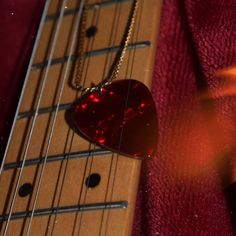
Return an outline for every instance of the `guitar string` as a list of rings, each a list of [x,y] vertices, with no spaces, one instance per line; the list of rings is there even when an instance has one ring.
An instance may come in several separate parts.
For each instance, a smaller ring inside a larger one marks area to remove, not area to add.
[[[84,176],[82,182],[83,183],[85,178],[86,170],[84,173]],[[90,63],[87,63],[86,73],[85,73],[86,75],[88,68],[88,64]],[[88,159],[87,157],[86,165],[85,171],[87,168],[87,165]],[[68,170],[65,169],[64,177],[66,175],[66,171]],[[56,219],[57,218],[54,218],[54,222]],[[74,133],[73,131],[73,135],[74,137]],[[53,224],[53,228],[54,230],[54,226]],[[91,150],[90,147],[89,149]],[[92,41],[94,41],[93,39]],[[89,50],[88,48],[87,50]],[[71,138],[73,139],[73,137]],[[73,140],[71,141],[73,142]],[[99,20],[99,17],[98,18]],[[96,24],[95,23],[95,25],[96,25]],[[93,44],[93,43],[92,42],[92,44]],[[92,45],[92,47],[93,47],[93,46]],[[90,61],[90,60],[89,59],[89,61]],[[86,77],[86,76],[85,75],[85,77]],[[84,82],[85,82],[85,81],[84,80]],[[77,96],[77,98],[78,98],[78,97]],[[90,146],[91,146],[91,145],[90,144]],[[62,184],[62,186],[63,186],[63,185]],[[82,185],[81,184],[81,186],[82,186]]]
[[[71,130],[69,127],[67,134],[67,141],[65,143],[64,148],[64,152],[63,152],[65,156],[65,159],[68,160],[68,155],[66,155],[66,148],[68,144],[69,134],[70,136],[70,130]],[[47,224],[48,226],[46,228],[47,232],[46,231],[46,235],[49,229],[51,227],[48,225],[49,224],[50,220],[53,215],[51,215],[50,214],[49,219]],[[52,201],[52,205],[56,200],[55,193]],[[71,42],[71,37],[70,37],[67,42],[67,43],[68,44],[68,42]],[[61,8],[59,8],[58,7],[57,12],[60,12]],[[65,50],[69,51],[69,49],[68,49],[70,45],[68,45],[67,45],[67,49]],[[58,180],[56,184],[56,189],[59,183]],[[59,171],[60,172],[63,167],[62,164]],[[56,95],[58,92],[58,88],[55,93]],[[77,16],[78,11],[77,13],[73,16]],[[71,34],[72,29],[71,28],[70,33],[71,35],[72,33]],[[77,5],[78,8],[76,9],[79,9],[79,5]],[[63,69],[63,65],[61,69],[61,70]],[[72,145],[72,144],[73,143],[69,144]],[[62,76],[61,74],[60,77]],[[60,78],[59,81],[61,80]],[[63,160],[62,161],[63,163]]]
[[[134,50],[136,50],[135,48]],[[133,64],[133,63],[132,62],[132,64]],[[126,74],[127,74],[127,73],[126,72]],[[91,166],[90,167],[91,169]]]
[[[33,214],[32,215],[33,217]]]
[[[72,137],[70,142],[69,140],[71,135],[70,136],[71,130],[72,129],[68,128],[67,137],[64,147],[64,153],[65,157],[64,158],[61,162],[58,174],[63,174],[62,175],[62,183],[64,183],[65,177],[62,172],[66,170],[63,169],[66,169],[68,165],[68,156],[70,156],[66,154],[66,150],[69,144],[70,148],[72,145]],[[61,177],[58,175],[57,182],[53,199],[52,205],[54,208],[56,201],[57,203],[57,208],[59,203],[59,202],[61,194],[62,194],[62,188],[59,193],[59,198],[57,198],[55,194],[57,193],[58,187],[60,185],[60,181]],[[50,215],[48,221],[47,225],[48,223],[47,232],[48,232],[51,227],[50,226],[51,219],[53,218],[55,224],[57,214],[56,213],[54,218],[53,216],[55,215]],[[75,20],[72,22],[76,22],[76,18]],[[72,27],[74,23],[73,23],[71,27]],[[73,15],[76,16],[76,15],[77,14]],[[73,133],[72,136],[73,138]],[[78,8],[79,10],[79,7]],[[54,227],[54,224],[53,225]]]
[[[81,227],[80,228],[81,224],[83,215],[83,211],[81,214],[79,225],[79,231],[78,235],[79,235]],[[91,172],[93,161],[93,156],[92,159],[89,169],[89,177]],[[137,1],[134,1],[133,5],[132,3],[132,9],[134,6],[134,10],[137,6],[135,5],[137,5]],[[87,195],[87,189],[85,189],[85,193],[84,202],[85,204],[85,200]],[[132,21],[134,17],[132,16],[132,18],[130,20],[132,19]],[[136,11],[134,11],[135,12],[136,15]],[[132,14],[133,15],[135,13]]]
[[[13,134],[16,124],[17,119],[25,90],[27,83],[29,79],[31,65],[33,64],[34,57],[37,49],[42,31],[46,17],[48,8],[51,0],[47,0],[45,3],[45,4],[41,18],[38,29],[38,31],[33,48],[31,56],[29,61],[29,65],[27,69],[24,82],[22,87],[22,91],[18,102],[17,107],[10,132],[6,146],[1,162],[0,169],[0,180],[1,180],[3,169],[4,171],[4,166],[6,162],[6,160],[9,150],[9,148],[13,138]]]
[[[141,0],[139,0],[138,5],[139,3],[139,11],[136,17],[138,20],[138,21],[134,26],[133,33],[132,37],[131,42],[137,42],[138,39],[141,22],[142,13],[143,5],[143,1]],[[112,186],[111,189],[110,200],[111,202],[113,197],[115,186],[115,181],[117,173],[118,167],[119,158],[119,154],[114,154],[114,160],[115,164],[114,165],[113,178],[111,186]],[[125,74],[125,78],[128,78],[128,71],[130,67],[130,62],[131,64],[131,70],[129,78],[132,78],[133,67],[134,63],[134,56],[136,51],[136,47],[135,46],[134,50],[130,50],[129,52],[127,65]],[[107,235],[108,225],[110,211],[108,211],[105,221],[105,227],[104,225],[105,231],[104,235]],[[103,235],[101,234],[102,232],[103,218],[102,219],[101,226],[99,235]],[[108,196],[108,187],[106,195]],[[137,28],[136,35],[135,33],[136,27]],[[131,58],[132,52],[133,54],[132,60]],[[113,172],[110,172],[110,176],[111,174]]]
[[[78,203],[82,205],[85,204],[87,195],[87,190],[88,186],[85,186],[86,178],[87,175],[88,181],[89,183],[90,179],[90,175],[92,170],[94,160],[94,156],[92,153],[92,155],[87,157],[85,169],[83,173],[82,182],[80,190],[79,199]],[[75,234],[76,229],[76,225],[78,228],[77,235],[79,235],[81,231],[81,226],[83,219],[83,215],[84,217],[83,211],[81,212],[77,212],[76,217],[74,221],[73,234]],[[100,6],[98,6],[97,11],[97,15],[96,22],[94,26],[97,28],[98,28],[99,19],[100,19],[101,10]],[[86,71],[83,82],[84,81],[83,85],[84,87],[87,78],[87,74],[90,64],[91,61],[89,57],[87,64]],[[92,38],[92,43],[91,47],[93,48],[93,45],[95,41],[95,37]],[[93,150],[94,152],[96,146],[95,144],[91,144],[93,145]],[[82,29],[83,32],[86,29]],[[100,4],[102,1],[103,0],[100,0]],[[85,16],[86,17],[86,21],[87,21],[87,17]]]
[[[47,225],[45,235],[49,235],[49,231],[51,228],[51,235],[55,234],[54,233],[55,227],[57,223],[57,217],[58,213],[57,213],[63,192],[63,188],[66,180],[66,170],[68,169],[69,161],[69,155],[67,151],[68,146],[69,144],[69,151],[72,147],[73,141],[73,133],[72,133],[70,128],[68,128],[65,146],[64,147],[64,159],[61,161],[57,177],[55,189],[53,196],[53,199],[51,205],[54,209],[56,205],[56,209],[55,215],[51,214],[49,216],[47,221]],[[58,192],[59,190],[59,194]],[[58,199],[57,197],[58,195]],[[51,226],[52,224],[52,228]]]
[[[93,152],[95,149],[95,145],[91,143],[89,145],[89,153],[91,153],[92,153],[92,155],[90,154],[86,157],[86,160],[84,169],[82,177],[80,190],[78,200],[78,206],[79,204],[80,206],[83,193],[85,181],[88,170],[89,168],[89,172],[90,172],[92,165],[94,156],[93,156]],[[88,75],[89,68],[91,60],[90,56],[87,60],[84,60],[85,68],[85,73],[83,77],[83,83],[82,81],[83,86],[85,85]],[[95,22],[94,26],[97,27],[99,19],[100,13],[100,7],[98,4],[95,9],[95,13],[94,18],[95,16]],[[73,234],[75,234],[76,226],[78,219],[79,215],[80,216],[79,212],[77,212],[76,215],[74,222],[73,230]],[[89,39],[90,45],[90,47],[88,44],[88,48],[89,46],[91,51],[93,48],[95,38],[93,37],[91,41]],[[82,93],[82,91],[78,93],[81,95]],[[81,219],[82,218],[79,218],[79,222]],[[100,2],[102,2],[101,0]],[[77,98],[78,100],[78,97]]]
[[[136,9],[137,5],[136,7],[137,3],[135,0],[132,5],[132,9],[134,6],[134,9]],[[134,15],[137,13],[132,13],[132,19],[131,17],[132,21],[134,18],[133,14]],[[135,10],[133,11],[131,12],[137,12]],[[85,197],[86,199],[86,195],[85,193]],[[80,231],[80,226],[79,229]],[[112,160],[113,160],[113,159],[112,158]],[[91,168],[91,167],[90,166],[90,168]],[[91,171],[90,170],[90,172],[91,172]],[[87,189],[86,190],[87,192]],[[81,218],[82,220],[82,217]],[[80,222],[81,222],[81,221],[80,220]]]
[[[34,129],[38,115],[38,113],[44,90],[48,78],[48,74],[51,63],[55,49],[56,44],[61,25],[62,19],[64,12],[67,0],[63,0],[62,3],[63,8],[60,12],[59,18],[58,19],[58,23],[55,30],[53,34],[53,38],[50,51],[45,73],[44,74],[44,78],[43,78],[41,87],[38,99],[36,105],[35,114],[33,118],[32,124],[29,131],[29,136],[28,136],[23,158],[19,174],[17,179],[15,188],[12,200],[10,206],[10,208],[7,221],[5,227],[4,232],[4,236],[5,236],[8,230],[9,225],[12,214],[17,194],[17,190],[19,189],[20,182],[23,172],[28,152],[29,147],[31,142],[31,138],[33,134]]]
[[[92,161],[89,168],[90,168],[90,171],[88,172],[92,172],[91,171]],[[81,216],[80,220],[83,218]],[[86,197],[86,194],[85,195]],[[80,221],[80,222],[81,222],[82,221]],[[79,229],[80,229],[80,228],[79,227]]]
[[[89,144],[89,148],[88,150],[90,154],[88,154],[88,156],[86,158],[85,164],[82,176],[81,185],[80,190],[78,196],[78,200],[77,202],[80,206],[83,193],[83,187],[84,185],[87,172],[87,170],[91,164],[90,162],[94,159],[93,158],[93,153],[91,157],[91,153],[95,150],[95,145],[90,142]],[[88,59],[83,61],[84,66],[85,68],[83,78],[82,84],[84,86],[87,80],[88,75],[89,71],[89,67],[91,60],[90,56]],[[93,24],[96,28],[97,25],[100,13],[100,9],[99,6],[95,9],[95,13],[93,17],[94,18],[96,23],[94,24]],[[76,213],[73,226],[73,235],[75,234],[76,226],[80,212],[76,212]],[[93,48],[94,42],[94,38],[88,40],[88,45],[87,50],[92,50]],[[80,94],[81,96],[81,92],[77,92]],[[78,96],[77,99],[79,98]],[[92,160],[91,159],[92,157]]]
[[[68,165],[70,160],[67,157],[66,159],[66,166],[64,171],[62,183],[59,191],[59,193],[60,191],[57,205],[57,209],[59,206],[61,197],[63,189],[64,183],[65,178],[68,171]],[[87,77],[88,69],[88,65],[85,65],[85,60],[82,60],[81,66],[81,70],[82,74],[84,72],[84,68],[86,67],[85,72],[85,76],[83,77]],[[92,41],[89,37],[85,52],[86,51],[92,50],[93,46],[93,39]],[[72,145],[74,138],[75,134],[76,134],[74,130],[72,129],[69,130],[72,132],[71,142],[70,142],[71,144],[68,151],[71,152]],[[57,214],[55,214],[54,221],[53,225],[51,226],[53,227],[52,230],[51,234],[53,234],[55,227],[55,223],[57,220]],[[85,172],[88,160],[89,155],[87,158],[86,156],[86,160],[83,176],[85,176]],[[75,99],[76,101],[81,93],[80,91],[77,91],[75,97]],[[89,145],[88,151],[90,152],[91,150],[91,142]],[[84,24],[83,21],[84,16],[83,18],[84,12],[82,15],[81,23]],[[92,22],[94,22],[94,16],[96,19],[96,14],[94,14]],[[82,186],[84,181],[82,177],[81,186]],[[77,219],[78,213],[76,213],[75,219]],[[79,206],[80,199],[79,197],[78,204]],[[86,0],[85,3],[85,7],[87,3],[87,1]],[[84,84],[85,83],[85,79],[82,83]],[[79,196],[81,194],[81,190],[80,189],[80,193]],[[96,7],[95,9],[95,13],[96,13]],[[93,24],[91,25],[95,25],[97,24]],[[79,55],[79,57],[81,56],[83,55]],[[90,57],[89,60],[87,61],[90,61]],[[74,230],[73,233],[71,234],[74,234]],[[86,9],[85,11],[87,11]],[[88,62],[87,64],[89,64]]]
[[[91,161],[89,168],[90,169],[91,169],[92,165],[92,163]],[[85,178],[85,174],[83,177],[83,181],[81,182],[84,182]],[[86,175],[87,171],[84,172]],[[88,62],[87,65],[89,64]],[[89,171],[89,173],[90,172],[92,171]],[[75,230],[75,225],[74,228]],[[109,55],[108,53],[107,55]],[[98,17],[98,19],[99,19],[99,18]],[[102,78],[103,78],[103,77],[102,76]],[[84,85],[83,84],[83,86],[84,86]],[[87,166],[86,167],[87,169]],[[77,215],[78,217],[78,214]],[[76,223],[76,220],[75,221]],[[74,231],[73,230],[73,232],[74,232]]]
[[[71,58],[75,48],[77,35],[80,21],[82,15],[82,11],[84,7],[85,0],[81,0],[79,9],[76,21],[76,23],[73,28],[72,35],[72,40],[69,51],[68,59],[67,61],[65,70],[61,85],[59,92],[58,102],[57,103],[56,108],[54,112],[53,120],[49,136],[48,144],[47,144],[45,157],[43,162],[39,179],[35,197],[34,201],[31,215],[27,230],[27,236],[29,235],[32,221],[36,207],[36,205],[41,187],[42,182],[44,175],[45,168],[47,163],[47,158],[48,156],[51,143],[54,132],[56,122],[59,109],[59,107],[64,89],[66,81],[68,77],[70,65]],[[62,5],[63,8],[65,8],[65,5]]]
[[[116,29],[111,32],[111,36],[109,42],[109,46],[114,45],[116,40],[118,31],[119,21],[121,15],[122,7],[121,3],[117,3],[116,6],[114,18],[112,25],[112,29]],[[106,202],[110,180],[112,178],[110,178],[112,170],[114,159],[114,153],[111,154],[111,159],[109,167],[108,177],[106,187],[105,198],[105,202]],[[102,76],[105,76],[105,72],[109,73],[109,68],[111,68],[113,62],[112,58],[112,54],[108,54],[106,58],[106,61],[104,65],[104,75]],[[104,211],[106,210],[102,210],[101,222],[99,228],[99,235],[101,234],[103,218],[104,218]]]
[[[83,172],[80,190],[78,198],[78,205],[79,205],[83,204],[83,200],[82,200],[84,192],[84,186],[86,178],[86,177],[91,171],[92,166],[94,157],[94,155],[89,154],[87,158],[86,159],[85,167]],[[85,72],[83,78],[82,85],[84,86],[88,77],[88,73],[91,61],[91,60],[90,56],[87,60],[84,60],[85,66]],[[80,223],[82,222],[83,212],[77,212],[76,215],[74,222],[73,231],[73,236],[75,233],[77,224],[79,224],[79,229],[80,231]],[[95,22],[93,26],[98,27],[99,20],[101,12],[101,9],[99,5],[98,5],[95,10]],[[95,42],[95,38],[93,37],[92,37],[90,45],[90,50],[92,50]],[[95,145],[91,143],[90,144],[89,150],[92,154],[95,149]],[[84,29],[81,30],[84,31]],[[86,18],[85,21],[87,20]]]
[[[120,3],[117,3],[115,7],[115,12],[113,17],[112,24],[113,33],[118,30],[117,26],[115,24],[117,21],[118,23],[117,17],[120,13],[116,10],[120,9],[117,7],[120,6]],[[108,53],[107,52],[104,65],[102,78],[105,78],[106,70],[107,70],[111,67],[108,65],[109,57],[111,61],[112,60],[111,55],[112,54]],[[112,38],[112,35],[114,39],[117,38],[111,34],[108,44],[108,47],[114,45],[115,42],[114,41]],[[81,212],[81,215],[79,220],[79,224],[78,235],[80,234],[81,226],[83,218],[83,212]],[[92,168],[93,162],[90,163],[90,164],[88,176],[88,183],[90,180],[90,176]],[[87,193],[88,189],[86,187],[85,192],[83,204],[87,203],[86,202]]]
[[[0,181],[1,179],[2,173],[4,169],[4,164],[5,166],[7,156],[8,154],[9,148],[13,138],[13,133],[15,129],[16,123],[20,108],[23,98],[24,93],[28,82],[32,64],[33,64],[34,57],[38,46],[41,35],[45,20],[46,20],[47,12],[51,0],[47,0],[45,3],[45,4],[41,18],[38,29],[38,32],[35,41],[30,59],[28,68],[26,72],[25,79],[22,87],[22,91],[20,96],[16,111],[14,118],[9,136],[7,143],[2,160],[1,159],[0,172]]]

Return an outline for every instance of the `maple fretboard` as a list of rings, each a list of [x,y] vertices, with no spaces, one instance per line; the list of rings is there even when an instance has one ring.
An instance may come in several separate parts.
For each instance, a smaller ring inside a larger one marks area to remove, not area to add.
[[[74,31],[79,23],[82,1],[72,0],[50,0],[46,2],[33,52],[29,66],[5,155],[1,171],[0,184],[0,209],[1,235],[93,235],[130,235],[131,231],[140,170],[141,161],[125,157],[99,147],[82,138],[70,127],[70,110],[80,94],[70,86],[76,74],[76,63],[78,56],[76,49],[79,43],[78,34],[74,47],[72,44]],[[109,0],[105,1],[89,0],[87,4],[86,28],[88,31],[83,43],[84,53],[81,81],[88,87],[92,83],[96,84],[105,78],[121,45],[133,1],[129,0]],[[131,42],[119,75],[119,79],[131,78],[141,81],[150,87],[152,79],[154,59],[162,0],[141,0]]]

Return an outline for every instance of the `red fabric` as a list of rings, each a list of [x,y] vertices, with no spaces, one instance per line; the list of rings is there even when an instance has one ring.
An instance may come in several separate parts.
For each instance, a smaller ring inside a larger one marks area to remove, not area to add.
[[[158,156],[152,161],[148,161],[143,164],[133,235],[231,235],[235,233],[231,219],[234,212],[230,200],[227,196],[226,191],[231,191],[231,198],[236,199],[232,194],[233,185],[226,188],[233,180],[231,173],[232,169],[231,162],[234,157],[234,149],[227,149],[227,145],[232,141],[230,137],[234,131],[235,117],[235,98],[223,98],[213,101],[211,105],[197,101],[198,94],[207,88],[211,91],[215,88],[220,88],[219,80],[214,73],[219,69],[236,64],[236,1],[232,0],[165,0],[163,9],[153,85],[153,94],[157,104],[160,134],[158,149]],[[209,120],[207,115],[209,108],[220,118],[219,127],[213,125],[214,117]],[[218,140],[221,136],[227,138],[221,140],[223,147]],[[230,152],[219,153],[224,149]]]
[[[1,54],[0,61],[0,130],[0,153],[5,145],[7,135],[9,132],[11,122],[18,99],[20,89],[29,57],[32,45],[36,34],[35,34],[39,19],[42,11],[43,1],[19,0],[2,0],[0,3],[0,50]]]
[[[236,0],[165,0],[163,10],[153,85],[153,93],[158,110],[159,132],[158,156],[154,160],[144,162],[142,172],[134,226],[133,235],[233,235],[235,231],[233,225],[234,205],[231,201],[235,199],[233,194],[234,184],[227,189],[228,184],[234,181],[231,174],[234,150],[226,153],[221,153],[221,158],[215,158],[216,152],[212,143],[212,132],[209,128],[214,127],[214,122],[209,122],[205,109],[209,107],[195,100],[199,92],[207,87],[211,89],[220,87],[219,80],[214,76],[217,70],[236,63],[236,50],[235,46],[236,38]],[[7,130],[6,126],[16,99],[27,59],[35,28],[43,1],[21,0],[2,0],[0,11],[0,49],[1,53],[0,74],[0,131],[1,137]],[[235,97],[217,99],[214,103],[214,107],[221,122],[219,130],[213,132],[214,136],[225,137],[224,129],[232,131],[235,114]],[[226,147],[231,140],[226,134]],[[231,194],[226,194],[226,190],[230,190]]]

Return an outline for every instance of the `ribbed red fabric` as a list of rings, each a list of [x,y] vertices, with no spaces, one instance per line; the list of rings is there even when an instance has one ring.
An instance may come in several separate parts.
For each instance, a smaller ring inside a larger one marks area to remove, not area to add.
[[[227,148],[228,143],[232,142],[231,137],[234,132],[236,100],[234,97],[217,99],[208,104],[197,100],[199,93],[204,90],[213,91],[220,88],[220,81],[215,75],[217,70],[236,64],[236,0],[165,0],[163,9],[153,85],[153,94],[157,105],[159,124],[159,137],[158,154],[155,159],[143,163],[140,187],[138,198],[133,235],[168,235],[234,235],[235,231],[231,217],[234,213],[230,201],[227,197],[225,188],[233,181],[232,170],[232,160],[234,156],[234,148]],[[219,126],[211,124],[215,117],[208,118],[209,109],[219,117]],[[222,136],[223,140],[221,148],[213,137]],[[229,152],[219,152],[225,149]]]
[[[188,236],[197,235],[235,235],[233,220],[236,197],[234,183],[227,188],[234,181],[232,172],[235,152],[231,144],[234,131],[236,101],[234,97],[221,98],[213,101],[210,105],[197,100],[200,91],[220,88],[221,84],[215,73],[219,69],[236,64],[236,0],[164,0],[155,71],[153,83],[153,93],[158,111],[159,133],[158,156],[151,161],[144,162],[142,172],[133,232],[133,236],[176,235],[184,235]],[[21,77],[24,71],[24,66],[29,54],[30,46],[34,36],[35,24],[38,20],[43,1],[21,0],[2,0],[0,4],[0,49],[1,53],[0,74],[0,105],[1,109],[0,118],[0,148],[4,143],[3,135],[6,130],[12,108],[15,104]],[[208,116],[208,108],[216,113],[220,123],[215,122],[214,118]],[[222,147],[218,145],[222,141]]]

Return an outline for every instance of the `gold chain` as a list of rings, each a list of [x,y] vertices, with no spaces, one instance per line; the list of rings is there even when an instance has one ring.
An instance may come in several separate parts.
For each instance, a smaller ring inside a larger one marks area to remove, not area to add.
[[[76,84],[72,85],[77,89],[80,90],[84,88],[80,85],[83,71],[83,60],[84,52],[83,48],[85,39],[86,32],[85,31],[87,14],[88,8],[87,6],[88,0],[86,0],[85,3],[81,20],[79,35],[78,55],[78,59],[76,65],[76,75],[74,83]]]
[[[81,24],[80,39],[78,56],[78,60],[76,66],[76,75],[74,83],[75,83],[75,86],[79,91],[87,93],[87,92],[91,92],[96,90],[101,91],[101,88],[112,83],[112,81],[116,79],[117,78],[126,53],[129,45],[132,33],[134,27],[135,19],[137,14],[139,2],[139,0],[134,0],[131,12],[131,16],[129,20],[128,30],[124,39],[124,42],[118,58],[112,71],[110,76],[102,81],[98,84],[90,87],[85,87],[81,86],[82,68],[84,54],[83,47],[85,35],[85,28],[87,12],[88,8],[86,7],[84,8],[84,12],[82,18]],[[87,0],[85,4],[87,5]]]

